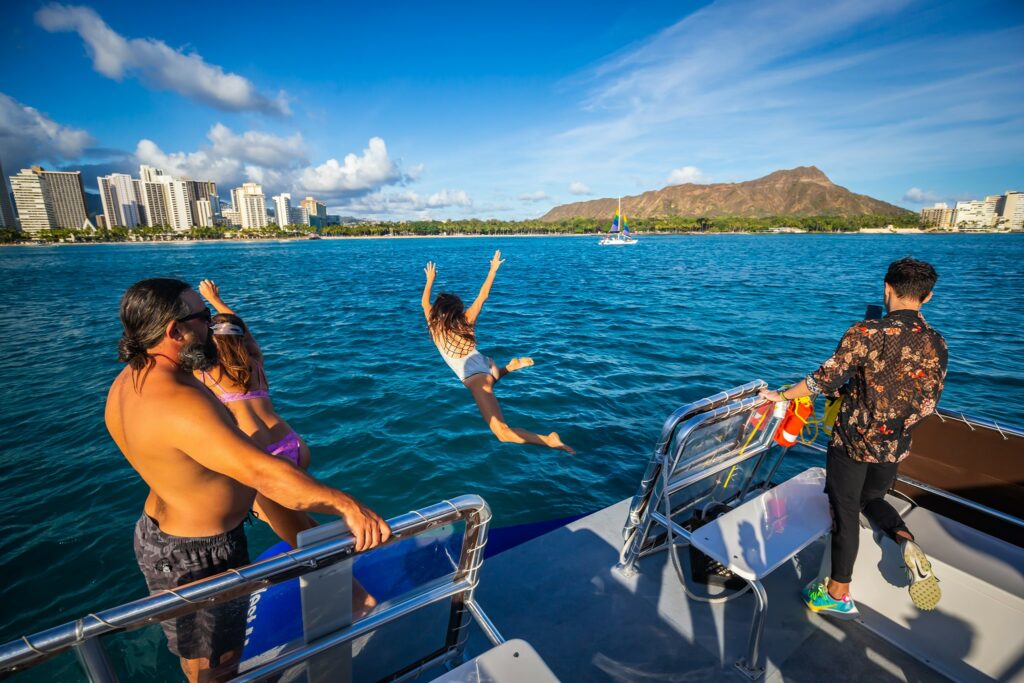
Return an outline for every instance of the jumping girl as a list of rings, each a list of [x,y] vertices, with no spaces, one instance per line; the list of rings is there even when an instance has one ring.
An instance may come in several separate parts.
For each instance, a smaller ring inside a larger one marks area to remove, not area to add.
[[[473,304],[466,310],[460,298],[452,293],[440,293],[431,305],[431,292],[436,273],[435,263],[429,261],[425,269],[426,282],[421,301],[431,337],[444,360],[473,395],[482,417],[499,441],[504,442],[540,445],[574,454],[574,450],[562,442],[556,431],[544,436],[519,428],[510,427],[505,421],[493,390],[495,383],[509,373],[533,365],[533,360],[525,357],[511,359],[505,367],[498,368],[492,359],[478,352],[474,326],[487,299],[497,271],[503,262],[500,251],[496,251],[490,262],[490,270]]]

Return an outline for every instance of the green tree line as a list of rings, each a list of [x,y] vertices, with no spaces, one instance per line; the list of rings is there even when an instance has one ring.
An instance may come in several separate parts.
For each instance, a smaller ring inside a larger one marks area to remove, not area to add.
[[[84,230],[54,229],[33,235],[0,228],[0,244],[29,241],[120,242],[135,240],[155,241],[181,239],[213,240],[227,239],[307,238],[316,234],[330,236],[536,235],[587,234],[607,231],[611,221],[585,218],[573,218],[554,222],[535,220],[507,221],[492,219],[469,219],[453,221],[429,221],[367,222],[351,225],[330,225],[318,229],[304,225],[279,226],[272,224],[264,228],[244,230],[225,226],[194,228],[185,232],[176,232],[167,227],[110,228],[92,231]],[[789,227],[820,233],[855,232],[862,228],[880,228],[891,224],[897,228],[922,228],[918,214],[909,213],[896,216],[881,215],[844,216],[686,217],[634,218],[629,223],[634,233],[666,233],[765,232],[774,228]]]

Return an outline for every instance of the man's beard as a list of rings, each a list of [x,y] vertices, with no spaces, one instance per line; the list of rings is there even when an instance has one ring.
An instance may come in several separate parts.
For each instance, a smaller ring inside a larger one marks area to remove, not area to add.
[[[217,363],[218,357],[217,348],[210,334],[204,342],[192,342],[182,347],[179,353],[179,364],[182,369],[190,372],[211,370]]]

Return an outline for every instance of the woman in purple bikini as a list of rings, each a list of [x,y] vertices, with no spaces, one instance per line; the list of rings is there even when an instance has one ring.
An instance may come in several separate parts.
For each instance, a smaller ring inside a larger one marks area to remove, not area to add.
[[[256,445],[271,455],[276,455],[305,470],[310,466],[310,449],[297,433],[275,411],[269,396],[269,388],[262,364],[263,359],[258,345],[241,318],[221,299],[217,285],[212,280],[202,280],[198,290],[218,311],[211,321],[211,330],[218,357],[217,366],[209,372],[197,372],[196,376],[208,387],[233,415],[239,429],[248,435]],[[298,533],[315,525],[314,521],[305,513],[287,509],[258,495],[253,509],[258,516],[269,523],[278,535],[294,547]]]
[[[278,456],[305,470],[310,465],[310,451],[303,439],[275,412],[269,396],[269,387],[263,367],[260,348],[241,318],[221,299],[217,285],[212,280],[202,280],[198,291],[219,312],[211,318],[210,328],[218,356],[217,366],[209,372],[200,371],[195,374],[217,397],[234,416],[237,426],[267,453]],[[296,548],[296,534],[317,525],[307,513],[286,508],[257,494],[253,509],[257,516],[267,522],[280,538]],[[353,616],[357,619],[367,614],[377,603],[358,581],[353,581]]]

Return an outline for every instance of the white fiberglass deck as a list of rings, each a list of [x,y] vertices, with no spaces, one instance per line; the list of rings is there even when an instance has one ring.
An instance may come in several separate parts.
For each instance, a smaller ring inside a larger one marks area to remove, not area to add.
[[[692,545],[727,567],[737,575],[750,581],[758,580],[774,571],[791,557],[825,534],[831,525],[828,500],[824,492],[825,472],[822,468],[812,468],[743,504],[692,533]]]
[[[825,543],[816,541],[762,580],[770,600],[763,646],[767,681],[914,681],[977,680],[1024,681],[1024,588],[1019,568],[1024,567],[1024,550],[1005,544],[984,547],[986,536],[919,508],[908,513],[907,522],[932,556],[945,596],[937,611],[925,614],[912,607],[906,591],[893,576],[878,572],[878,558],[891,541],[876,539],[871,529],[864,529],[853,589],[866,623],[837,621],[810,613],[799,599],[799,589],[817,574]],[[561,681],[743,681],[732,663],[744,656],[755,602],[750,594],[724,604],[702,603],[687,599],[664,552],[640,559],[638,576],[623,578],[611,569],[616,564],[627,500],[487,560],[476,596],[505,637],[526,639]],[[976,559],[977,569],[950,566],[972,555],[981,546],[986,560]],[[475,633],[469,643],[474,654],[486,650],[489,644]],[[891,499],[902,511],[909,507],[900,500]]]

